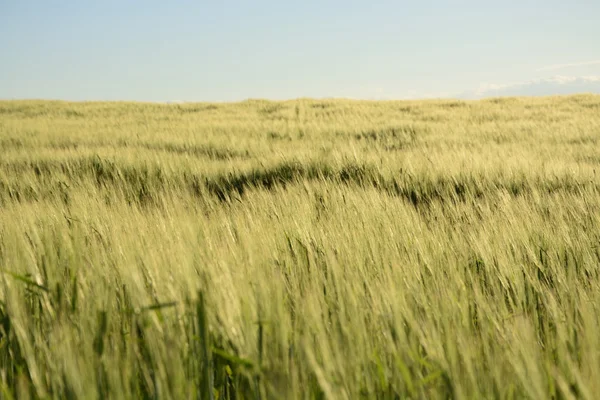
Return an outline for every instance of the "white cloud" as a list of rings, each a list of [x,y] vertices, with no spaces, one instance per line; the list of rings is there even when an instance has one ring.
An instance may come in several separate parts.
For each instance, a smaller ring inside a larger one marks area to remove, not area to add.
[[[527,81],[499,84],[489,83],[485,83],[479,86],[476,90],[464,93],[458,97],[465,98],[479,98],[497,96],[537,96],[560,95],[573,94],[586,92],[591,93],[600,93],[600,76],[566,76],[558,75],[550,78],[540,78]]]
[[[537,72],[546,71],[550,71],[568,68],[574,67],[578,67],[596,65],[600,65],[600,60],[593,60],[591,61],[573,63],[559,64],[551,65],[540,68],[536,70]]]

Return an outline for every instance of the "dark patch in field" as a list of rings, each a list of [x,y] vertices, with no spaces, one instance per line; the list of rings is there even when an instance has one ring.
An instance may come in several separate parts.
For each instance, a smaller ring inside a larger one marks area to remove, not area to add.
[[[598,135],[594,136],[591,135],[583,136],[576,138],[572,138],[565,141],[567,144],[572,145],[593,145],[597,144],[600,140],[600,132]]]
[[[181,113],[185,114],[190,113],[199,113],[209,111],[218,110],[219,106],[212,104],[208,104],[206,105],[177,105],[177,110]]]
[[[469,107],[469,104],[465,102],[461,101],[453,101],[451,102],[443,103],[439,105],[442,108],[447,108],[451,109],[460,108],[464,108]]]
[[[161,151],[173,153],[181,155],[184,154],[200,157],[206,157],[210,159],[217,160],[242,159],[251,157],[248,151],[238,152],[230,149],[217,147],[212,145],[201,145],[197,144],[187,145],[168,143],[161,144],[151,143],[144,143],[137,145],[133,145],[130,147],[138,147],[156,151]]]
[[[401,126],[389,127],[381,129],[377,129],[365,130],[354,134],[354,139],[361,141],[364,140],[375,144],[388,151],[402,150],[416,144],[420,136],[424,133],[414,126],[408,125],[406,126]]]
[[[268,116],[276,113],[284,109],[286,107],[282,104],[276,103],[269,103],[271,104],[266,104],[258,110],[259,114],[260,114],[264,116]]]
[[[499,104],[513,104],[519,101],[519,98],[513,97],[491,97],[493,98],[488,98],[480,101],[484,102],[501,105]]]
[[[581,103],[580,106],[586,108],[594,110],[600,109],[600,102],[596,102],[598,103]]]
[[[600,192],[600,185],[592,182],[582,183],[565,178],[531,181],[514,178],[493,181],[483,180],[476,176],[467,176],[444,178],[431,178],[402,173],[398,177],[387,178],[380,174],[376,168],[361,164],[349,163],[338,169],[322,163],[303,164],[295,163],[283,163],[271,168],[256,170],[244,173],[233,173],[205,179],[205,187],[221,201],[229,201],[233,195],[241,196],[248,190],[254,188],[270,190],[278,186],[282,187],[305,180],[322,180],[360,187],[373,187],[392,196],[400,197],[417,207],[430,206],[433,202],[450,203],[460,203],[485,197],[502,191],[516,197],[530,194],[535,191],[550,193],[564,192],[579,195],[590,189]]]
[[[415,141],[418,135],[417,129],[413,126],[399,126],[395,127],[390,127],[382,129],[377,129],[365,130],[355,134],[355,138],[359,140],[363,139],[367,140],[376,141],[383,141],[391,139],[397,139],[406,140],[412,143]]]
[[[65,110],[64,115],[70,118],[84,118],[86,117],[85,113],[79,111],[73,110]]]
[[[273,131],[271,131],[267,133],[267,138],[270,140],[276,141],[280,140],[291,141],[292,139],[291,135],[289,134],[284,134]]]
[[[250,156],[250,151],[238,151],[209,144],[186,144],[164,143],[132,143],[121,140],[116,143],[107,143],[97,142],[89,143],[64,140],[65,141],[55,141],[48,143],[36,144],[36,148],[48,148],[60,150],[75,150],[79,148],[86,148],[91,149],[95,148],[108,147],[134,148],[166,152],[181,155],[188,155],[196,157],[202,157],[214,160],[248,159]],[[0,140],[0,149],[21,149],[25,147],[31,147],[32,145],[18,138],[5,138]]]
[[[123,193],[131,204],[152,205],[167,192],[186,191],[197,197],[213,196],[222,202],[230,202],[234,197],[241,200],[246,192],[253,189],[272,190],[305,181],[324,181],[361,188],[373,188],[391,196],[400,197],[417,208],[428,207],[434,202],[454,204],[477,200],[503,192],[515,197],[529,195],[534,192],[547,193],[567,193],[580,196],[587,191],[600,192],[600,184],[596,182],[578,182],[568,177],[540,178],[535,180],[513,177],[486,179],[480,176],[468,175],[435,178],[402,172],[392,177],[385,177],[373,166],[356,163],[346,163],[338,168],[322,162],[303,163],[295,162],[285,162],[266,168],[256,168],[249,171],[226,173],[208,176],[185,173],[178,175],[167,174],[160,166],[142,165],[121,165],[113,161],[94,156],[68,161],[41,161],[5,164],[0,167],[11,174],[21,174],[28,171],[34,172],[37,181],[20,182],[16,180],[11,184],[0,185],[0,199],[11,199],[15,201],[37,200],[62,194],[57,191],[47,190],[59,176],[66,188],[77,187],[83,179],[92,179],[101,189]]]
[[[4,150],[13,149],[19,149],[25,147],[25,142],[21,139],[8,137],[10,138],[4,138],[0,139],[0,149]]]

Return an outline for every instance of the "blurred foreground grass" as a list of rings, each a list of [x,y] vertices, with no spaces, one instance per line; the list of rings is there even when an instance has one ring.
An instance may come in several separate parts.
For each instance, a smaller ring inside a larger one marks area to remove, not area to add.
[[[513,98],[478,101],[375,102],[298,100],[286,102],[250,101],[233,104],[68,103],[35,101],[0,101],[0,398],[213,398],[217,399],[496,398],[595,398],[600,391],[600,96],[580,96],[535,99]]]

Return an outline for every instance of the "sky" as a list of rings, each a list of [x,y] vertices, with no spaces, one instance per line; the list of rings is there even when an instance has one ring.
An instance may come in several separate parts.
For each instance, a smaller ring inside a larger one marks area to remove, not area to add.
[[[126,100],[149,101],[233,101],[251,98],[284,99],[303,97],[340,97],[374,99],[480,96],[501,88],[539,86],[540,81],[551,86],[570,79],[595,79],[600,76],[600,0],[507,0],[503,1],[395,0],[309,0],[299,1],[253,0],[196,1],[114,0],[93,1],[75,0],[0,0],[0,99]]]

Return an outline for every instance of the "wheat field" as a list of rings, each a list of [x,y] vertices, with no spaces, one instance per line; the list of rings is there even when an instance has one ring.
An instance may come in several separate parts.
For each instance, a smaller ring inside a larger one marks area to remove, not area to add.
[[[600,95],[538,98],[500,98],[475,101],[390,101],[312,100],[169,104],[114,102],[0,101],[0,397],[6,399],[362,399],[595,399],[600,389]]]

